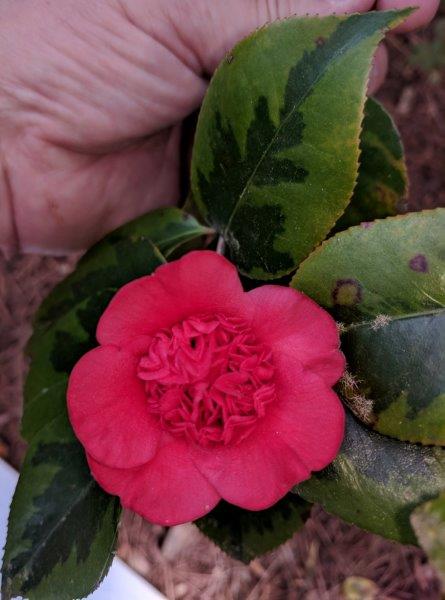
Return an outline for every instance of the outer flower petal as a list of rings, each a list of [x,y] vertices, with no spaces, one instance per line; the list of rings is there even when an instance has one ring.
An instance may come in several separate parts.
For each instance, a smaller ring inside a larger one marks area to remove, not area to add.
[[[196,468],[190,458],[184,442],[174,440],[158,451],[155,458],[144,466],[134,469],[123,470],[107,468],[88,457],[88,461],[94,477],[97,481],[108,493],[119,496],[123,506],[136,512],[151,522],[167,526],[175,525],[194,520],[208,513],[220,501],[221,497]]]
[[[136,336],[151,334],[193,315],[219,313],[250,318],[253,309],[247,297],[244,293],[235,266],[225,258],[212,251],[190,252],[179,260],[163,265],[157,269],[153,275],[141,278],[131,282],[118,291],[100,319],[97,330],[98,343],[122,345]]]
[[[248,294],[256,308],[252,326],[257,336],[271,346],[276,355],[283,352],[292,355],[303,365],[316,373],[330,386],[334,385],[343,374],[345,367],[345,359],[339,348],[340,342],[336,323],[328,313],[305,295],[295,290],[282,286],[266,285],[252,290]]]
[[[332,462],[337,454],[343,439],[345,418],[344,409],[338,397],[320,377],[303,368],[293,356],[282,355],[276,358],[277,378],[277,404],[270,406],[268,412],[251,435],[243,443],[230,447],[205,449],[194,447],[191,453],[197,467],[215,487],[225,500],[249,510],[260,510],[272,505],[288,492],[293,486],[308,478],[311,472],[322,469]]]
[[[125,468],[138,466],[152,459],[157,449],[160,436],[159,425],[147,410],[146,399],[142,381],[136,377],[137,356],[127,351],[111,346],[102,346],[85,354],[76,365],[70,376],[67,395],[69,416],[75,433],[88,452],[96,460],[111,467]]]
[[[282,354],[276,361],[277,375],[277,394],[279,401],[274,410],[270,412],[268,423],[270,430],[268,437],[278,434],[298,455],[311,471],[317,471],[322,469],[332,462],[338,453],[344,436],[345,418],[345,410],[340,400],[333,390],[318,376],[308,371],[303,371],[300,376],[295,377],[294,358]]]
[[[207,449],[197,446],[190,448],[191,455],[198,469],[216,489],[224,500],[248,510],[263,510],[273,505],[285,495],[292,487],[310,476],[310,471],[299,458],[297,454],[281,437],[279,433],[271,434],[270,428],[265,426],[266,418],[246,440],[237,445]]]

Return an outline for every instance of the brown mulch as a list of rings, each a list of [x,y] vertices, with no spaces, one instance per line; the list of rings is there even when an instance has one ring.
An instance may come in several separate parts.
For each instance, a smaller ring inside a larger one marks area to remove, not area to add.
[[[245,566],[228,558],[200,534],[193,525],[185,525],[168,530],[150,525],[131,513],[125,513],[120,536],[119,553],[127,562],[166,594],[169,599],[279,600],[283,599],[332,600],[343,598],[344,585],[362,585],[370,592],[355,597],[402,600],[440,600],[439,581],[420,550],[395,544],[346,524],[314,507],[311,519],[293,539],[274,552]],[[410,195],[406,204],[407,211],[445,205],[445,74],[440,79],[420,72],[407,64],[411,45],[429,34],[407,36],[393,41],[390,48],[392,57],[390,77],[379,96],[390,109],[400,127],[405,143],[411,180]],[[42,299],[57,281],[66,276],[74,264],[75,260],[32,256],[19,256],[8,262],[0,256],[0,456],[19,467],[25,447],[19,435],[19,422],[21,410],[21,392],[27,364],[22,351],[31,332],[31,318]],[[349,577],[362,577],[367,579],[352,581]]]
[[[342,593],[349,577],[367,578],[367,585],[374,593],[369,596],[359,595],[356,600],[440,600],[439,582],[433,568],[428,564],[422,552],[415,548],[395,544],[346,524],[315,507],[304,528],[288,542],[267,556],[256,559],[247,567],[231,559],[210,542],[191,524],[170,529],[165,538],[161,528],[154,528],[136,515],[126,513],[120,541],[120,555],[163,591],[169,599],[200,600],[346,600]]]

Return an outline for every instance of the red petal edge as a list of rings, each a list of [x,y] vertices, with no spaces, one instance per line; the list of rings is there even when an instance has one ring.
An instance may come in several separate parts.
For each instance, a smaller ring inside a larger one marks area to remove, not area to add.
[[[111,494],[119,496],[123,506],[134,511],[152,523],[171,526],[195,520],[203,516],[213,509],[221,498],[214,488],[198,471],[189,457],[187,446],[183,442],[174,440],[161,448],[152,461],[137,469],[120,470],[107,468],[88,457],[88,461],[94,478],[104,490]]]
[[[126,468],[140,466],[154,457],[160,437],[159,425],[147,410],[143,383],[136,377],[137,356],[125,350],[110,346],[101,346],[89,352],[81,358],[74,368],[70,376],[67,395],[69,418],[76,434],[88,453],[96,460],[111,467]]]
[[[215,488],[223,499],[240,507],[250,510],[262,510],[271,506],[287,494],[292,487],[310,476],[310,471],[299,458],[296,452],[277,436],[273,438],[267,428],[259,426],[247,439],[237,446],[220,448],[207,450],[196,446],[190,449],[191,455],[198,469]]]
[[[267,285],[254,289],[247,294],[256,307],[252,326],[258,337],[271,346],[276,355],[283,352],[294,357],[305,367],[317,374],[330,386],[334,385],[343,374],[345,367],[345,359],[339,348],[340,344],[339,335],[335,321],[327,312],[304,294],[295,290],[281,286]]]
[[[270,429],[291,447],[312,472],[323,469],[332,462],[339,452],[344,435],[345,423],[345,411],[342,403],[336,393],[317,375],[307,370],[303,370],[300,376],[295,376],[295,359],[291,356],[282,355],[276,359],[277,375],[277,395],[279,400],[274,411],[270,413],[269,424]]]
[[[246,509],[261,510],[273,505],[296,485],[310,477],[312,471],[321,470],[331,463],[338,453],[344,436],[345,412],[339,399],[320,377],[302,368],[293,357],[285,356],[277,361],[277,402],[259,423],[255,431],[242,443],[233,447],[215,448],[208,450],[197,447],[190,448],[191,455],[197,467],[214,486],[225,500]]]

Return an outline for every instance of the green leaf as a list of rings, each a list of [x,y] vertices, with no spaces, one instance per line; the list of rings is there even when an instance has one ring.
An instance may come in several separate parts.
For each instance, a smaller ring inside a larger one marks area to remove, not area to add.
[[[359,527],[405,544],[416,544],[416,537],[410,524],[410,514],[416,506],[436,496],[445,486],[445,450],[437,447],[424,447],[398,441],[371,431],[366,428],[348,413],[345,437],[339,454],[331,465],[294,489],[296,493],[300,494],[308,501],[320,503],[326,510]]]
[[[366,417],[377,431],[406,441],[445,445],[445,310],[429,315],[394,319],[380,326],[372,323],[352,329],[343,337],[343,347],[348,360],[348,368],[356,381],[349,398],[352,408],[363,409],[360,405],[364,397],[371,400],[368,406],[370,413]]]
[[[154,211],[122,227],[114,232],[114,239],[118,236],[125,237],[142,236],[148,238],[156,246],[166,259],[170,258],[180,246],[203,236],[212,235],[215,233],[212,229],[204,226],[192,215],[176,207],[169,207]]]
[[[225,237],[232,259],[244,274],[256,279],[268,279],[290,273],[330,231],[350,200],[357,175],[359,152],[359,139],[367,81],[373,53],[385,30],[398,24],[409,12],[378,12],[357,15],[283,20],[262,28],[236,46],[217,71],[211,83],[198,120],[192,163],[192,189],[195,201],[209,223]]]
[[[9,521],[8,536],[2,570],[2,598],[6,599],[18,596],[38,600],[69,600],[86,596],[98,586],[107,572],[112,560],[120,508],[116,499],[104,493],[91,477],[83,449],[74,436],[65,414],[50,423],[36,435],[28,451],[12,503]]]
[[[444,588],[445,588],[445,491],[442,494],[432,500],[425,503],[414,510],[411,516],[411,523],[417,537],[419,543],[437,570]]]
[[[321,246],[302,264],[291,285],[306,293],[347,325],[342,340],[350,374],[343,382],[343,394],[354,412],[378,431],[408,441],[445,445],[445,208],[377,221],[369,228],[356,227],[337,235]]]
[[[383,106],[374,99],[368,98],[365,107],[365,113],[360,141],[360,164],[357,182],[352,199],[345,212],[336,224],[335,231],[339,231],[358,224],[397,214],[397,206],[400,200],[406,195],[408,186],[408,178],[403,149],[399,133],[394,122]]]
[[[113,232],[92,248],[80,261],[75,272],[57,286],[41,306],[36,319],[34,334],[28,347],[32,360],[31,368],[25,386],[25,409],[22,424],[22,434],[29,442],[41,427],[60,412],[60,407],[65,405],[67,378],[76,361],[87,351],[98,344],[95,339],[96,325],[102,313],[117,290],[131,280],[149,274],[181,245],[208,234],[209,230],[201,225],[193,218],[175,207],[153,212]]]
[[[256,557],[265,554],[285,542],[301,527],[310,513],[311,505],[295,495],[289,494],[268,510],[255,512],[244,510],[223,501],[208,515],[195,522],[199,529],[228,554],[241,561],[247,563]]]

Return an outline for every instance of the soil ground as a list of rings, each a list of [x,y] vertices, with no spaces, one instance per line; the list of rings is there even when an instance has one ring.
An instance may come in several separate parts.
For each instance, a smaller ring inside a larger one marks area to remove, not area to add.
[[[315,507],[306,526],[287,543],[275,551],[245,566],[228,558],[199,533],[193,525],[184,525],[167,531],[160,527],[150,525],[134,514],[125,513],[120,536],[119,553],[129,564],[152,582],[170,599],[285,600],[334,600],[345,597],[346,588],[361,585],[364,593],[354,598],[388,600],[440,600],[439,580],[421,550],[392,543],[348,525]],[[391,64],[389,78],[378,96],[390,110],[400,128],[405,145],[411,182],[410,194],[404,206],[405,211],[445,206],[445,71],[424,72],[410,65],[413,46],[431,38],[431,28],[425,32],[394,39],[390,42]],[[69,272],[76,262],[74,257],[58,259],[34,256],[18,256],[8,262],[0,255],[0,455],[18,468],[26,447],[19,435],[22,385],[27,366],[23,350],[31,331],[31,319],[40,302],[53,286]]]

